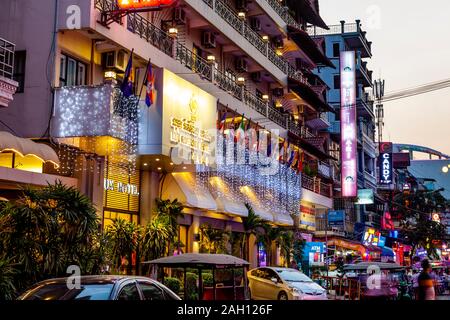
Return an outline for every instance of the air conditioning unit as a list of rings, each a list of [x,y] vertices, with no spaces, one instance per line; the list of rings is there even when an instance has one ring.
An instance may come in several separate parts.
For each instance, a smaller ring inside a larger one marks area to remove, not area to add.
[[[272,90],[273,96],[278,97],[282,97],[284,94],[284,89],[282,88],[276,88]]]
[[[250,24],[251,28],[255,31],[261,31],[261,23],[259,19],[255,17],[252,17],[250,21]]]
[[[202,39],[202,45],[206,48],[213,49],[211,48],[216,48],[216,38],[213,32],[203,32]]]
[[[251,78],[253,81],[258,83],[261,82],[262,74],[259,70],[258,72],[254,72],[251,74]]]
[[[237,71],[242,73],[243,72],[247,72],[248,70],[248,65],[247,61],[243,58],[237,58],[236,63],[236,69]]]
[[[247,11],[247,7],[249,2],[248,0],[237,0],[235,1],[236,7],[237,10]]]
[[[174,9],[174,14],[173,18],[176,24],[179,25],[185,25],[187,21],[186,17],[186,13],[184,9],[180,7],[178,7]]]
[[[117,72],[125,72],[126,67],[128,58],[128,54],[126,51],[122,50],[116,50],[114,51],[110,51],[102,53],[102,66],[104,70],[113,70]]]

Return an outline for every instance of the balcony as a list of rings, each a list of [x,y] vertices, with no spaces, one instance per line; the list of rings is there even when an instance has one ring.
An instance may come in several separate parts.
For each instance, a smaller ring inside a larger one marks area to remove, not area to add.
[[[363,84],[363,87],[371,87],[373,86],[373,82],[372,77],[373,71],[367,69],[367,61],[363,61],[361,57],[357,58],[356,68],[357,74],[357,79],[360,81],[358,82]]]
[[[319,28],[312,26],[308,28],[308,33],[313,37],[319,37],[333,35],[342,35],[347,44],[350,49],[361,50],[361,58],[368,58],[372,57],[371,47],[372,43],[367,40],[365,31],[362,31],[361,26],[360,20],[356,20],[356,23],[346,23],[342,20],[340,25],[333,25],[329,26],[329,30]]]
[[[138,113],[137,108],[138,102],[136,97],[124,98],[119,88],[110,84],[95,86],[78,86],[57,88],[55,91],[55,106],[52,129],[52,136],[59,138],[88,137],[112,137],[133,145],[137,144],[138,126]]]
[[[292,15],[289,12],[289,8],[285,6],[282,5],[279,0],[262,0],[267,2],[272,8],[281,18],[288,26],[292,26],[298,29],[302,29],[302,26],[296,22]]]
[[[318,173],[324,177],[330,179],[333,177],[332,169],[328,164],[321,162],[319,162],[318,165]]]
[[[321,179],[316,177],[311,177],[304,174],[302,174],[302,188],[313,192],[320,195],[324,196],[328,198],[332,198],[332,185],[330,184],[325,183],[321,182]]]
[[[364,172],[365,186],[367,188],[374,189],[374,191],[377,187],[377,178],[371,173],[367,171]]]
[[[330,122],[329,122],[327,113],[319,113],[321,114],[317,117],[313,119],[306,121],[306,125],[313,129],[320,130],[326,129],[330,127]]]
[[[14,61],[15,45],[7,40],[0,38],[0,106],[7,107],[9,103],[13,101],[13,97],[19,85],[16,81],[13,80],[14,72]]]
[[[369,93],[364,91],[364,90],[361,85],[357,90],[357,98],[358,116],[366,117],[370,118],[374,118],[374,111],[373,109],[374,105],[374,101],[372,95]]]
[[[296,124],[289,121],[288,116],[282,113],[267,102],[259,98],[254,94],[244,88],[244,86],[239,85],[222,71],[214,67],[206,60],[196,54],[170,36],[162,30],[158,28],[141,16],[136,14],[130,14],[128,17],[128,30],[137,35],[167,55],[171,57],[193,72],[199,75],[202,79],[210,82],[242,102],[247,106],[256,111],[281,127],[298,135],[299,131]],[[294,71],[290,68],[287,69],[291,72],[292,76],[306,82],[306,80],[299,71]]]

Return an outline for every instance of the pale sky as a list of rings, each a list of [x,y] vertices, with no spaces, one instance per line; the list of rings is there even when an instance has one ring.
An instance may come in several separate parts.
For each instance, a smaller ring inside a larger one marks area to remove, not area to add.
[[[372,48],[373,57],[368,67],[374,71],[374,79],[381,77],[386,80],[386,92],[395,91],[450,78],[450,1],[442,0],[320,0],[321,15],[328,25],[339,24],[340,19],[351,23],[356,19],[360,19],[369,41],[373,41]],[[398,143],[407,143],[428,146],[450,155],[450,87],[439,91],[391,102],[385,103],[385,123],[383,139]]]

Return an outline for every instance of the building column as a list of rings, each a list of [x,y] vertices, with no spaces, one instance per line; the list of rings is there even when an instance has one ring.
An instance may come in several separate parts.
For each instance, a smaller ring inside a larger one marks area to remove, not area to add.
[[[140,224],[145,225],[151,221],[154,211],[156,207],[155,201],[159,196],[159,174],[154,172],[148,171],[141,171],[141,179],[140,202]]]
[[[194,214],[193,217],[191,226],[189,227],[188,234],[188,244],[187,246],[188,252],[193,253],[199,253],[199,251],[200,245],[198,241],[195,241],[195,235],[200,233],[200,216]]]
[[[249,246],[248,250],[249,250],[248,254],[250,266],[250,268],[256,268],[258,265],[258,256],[256,240],[257,240],[255,235],[251,234],[249,237]]]

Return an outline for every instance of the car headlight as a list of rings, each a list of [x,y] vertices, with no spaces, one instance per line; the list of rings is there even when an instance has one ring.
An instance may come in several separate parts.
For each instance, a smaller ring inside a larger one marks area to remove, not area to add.
[[[296,296],[300,297],[304,294],[303,293],[300,289],[294,287],[290,287],[291,290],[294,296]]]

